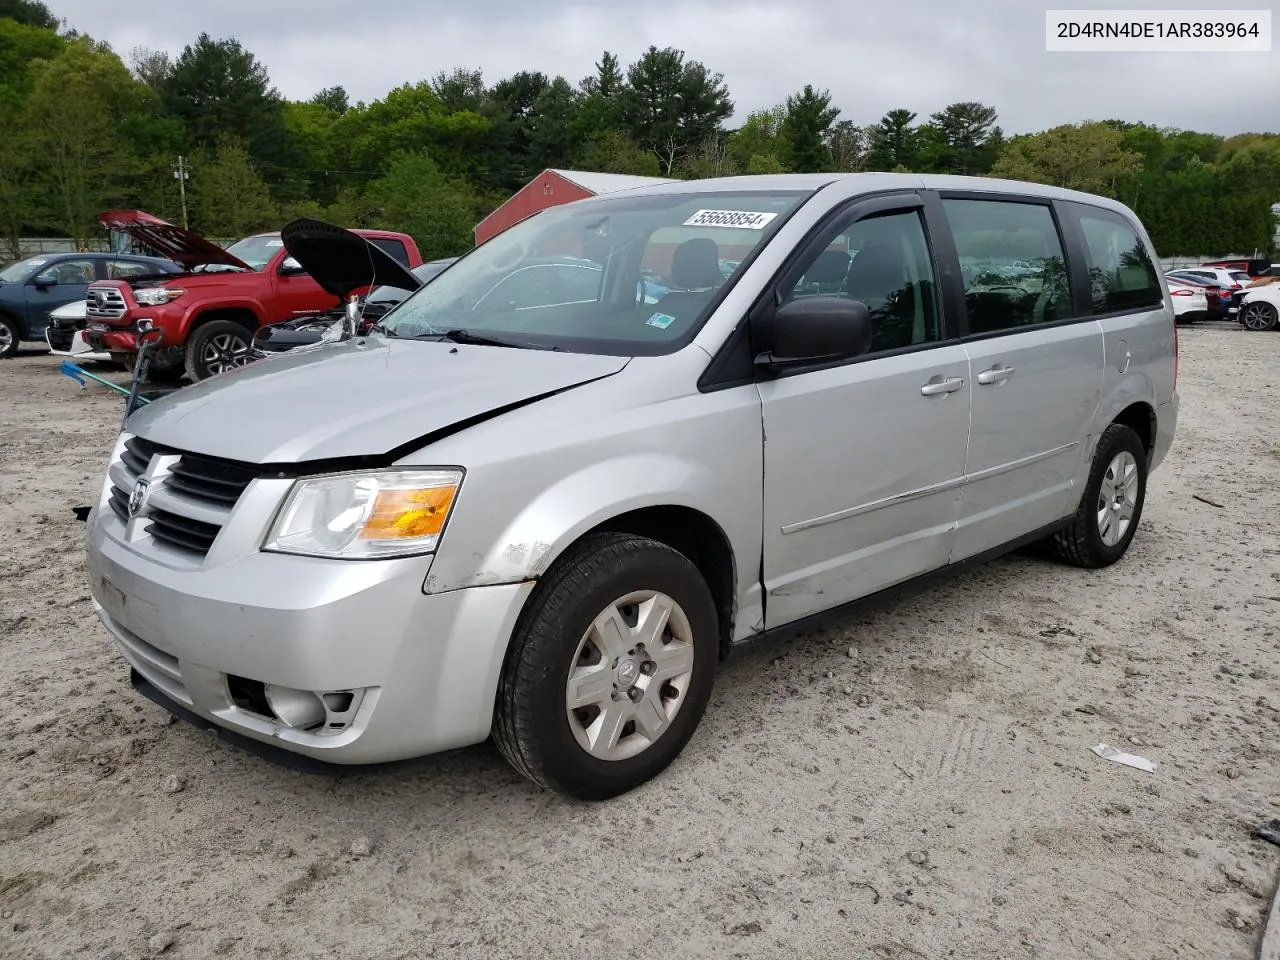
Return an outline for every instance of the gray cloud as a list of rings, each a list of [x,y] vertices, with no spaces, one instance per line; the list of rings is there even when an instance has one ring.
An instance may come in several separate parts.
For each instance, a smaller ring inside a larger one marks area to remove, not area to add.
[[[455,66],[480,67],[490,82],[525,68],[564,76],[573,82],[590,73],[602,50],[611,49],[627,64],[651,44],[677,47],[724,75],[741,119],[751,110],[773,105],[808,83],[830,90],[843,118],[866,125],[897,106],[916,111],[921,120],[952,101],[977,100],[996,106],[1007,134],[1089,119],[1116,118],[1223,134],[1280,130],[1280,52],[1243,54],[1048,53],[1044,49],[1044,6],[1020,0],[916,0],[868,5],[828,0],[745,0],[654,0],[642,8],[613,2],[517,4],[511,0],[481,0],[447,5],[403,0],[224,0],[213,3],[156,4],[147,0],[52,0],[51,7],[79,29],[109,43],[125,57],[134,45],[178,52],[202,30],[216,37],[234,36],[265,63],[284,95],[304,99],[323,87],[342,84],[354,100],[378,98],[394,85],[418,81]],[[1056,2],[1053,7],[1084,7],[1088,4]]]

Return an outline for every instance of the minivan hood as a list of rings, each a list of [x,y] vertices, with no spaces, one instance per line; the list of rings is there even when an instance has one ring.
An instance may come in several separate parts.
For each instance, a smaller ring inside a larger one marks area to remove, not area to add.
[[[460,423],[620,372],[629,358],[376,337],[335,343],[318,349],[286,353],[193,384],[142,407],[129,418],[126,430],[165,447],[237,461],[280,465],[330,459],[380,457]]]
[[[224,264],[252,271],[252,267],[204,237],[140,210],[114,210],[99,214],[97,218],[108,230],[122,232],[189,270],[193,267],[210,264]]]

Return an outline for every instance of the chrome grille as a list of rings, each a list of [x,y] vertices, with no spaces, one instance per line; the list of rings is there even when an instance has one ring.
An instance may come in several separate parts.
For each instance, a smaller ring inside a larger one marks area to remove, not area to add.
[[[154,541],[174,550],[202,557],[208,553],[243,492],[259,473],[251,466],[165,448],[138,437],[132,437],[126,443],[112,473],[112,489],[107,503],[122,523],[139,522]],[[148,502],[134,521],[130,516],[129,502],[137,481],[146,474],[150,488]]]
[[[121,317],[125,312],[125,301],[120,291],[115,288],[99,288],[91,286],[87,291],[86,318],[103,319],[113,319]]]

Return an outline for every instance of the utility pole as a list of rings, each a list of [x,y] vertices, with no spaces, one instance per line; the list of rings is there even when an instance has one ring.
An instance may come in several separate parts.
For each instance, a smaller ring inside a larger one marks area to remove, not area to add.
[[[177,165],[174,171],[174,178],[179,181],[183,223],[183,229],[189,229],[188,218],[187,205],[185,193],[185,183],[189,176],[189,172],[185,162],[185,157],[179,155]]]

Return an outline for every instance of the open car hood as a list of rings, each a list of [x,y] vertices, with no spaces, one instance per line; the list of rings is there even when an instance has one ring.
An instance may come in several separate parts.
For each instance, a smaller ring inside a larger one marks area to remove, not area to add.
[[[422,284],[408,269],[382,250],[354,232],[319,220],[304,218],[293,221],[283,228],[281,235],[286,250],[325,291],[345,301],[355,291],[376,286],[391,286],[411,292],[416,291]]]
[[[99,214],[97,218],[107,229],[122,232],[189,270],[198,266],[213,264],[223,264],[251,271],[252,267],[205,238],[140,210],[114,210]]]

